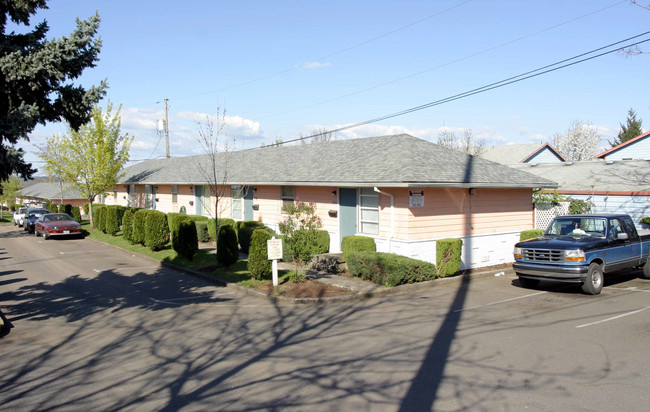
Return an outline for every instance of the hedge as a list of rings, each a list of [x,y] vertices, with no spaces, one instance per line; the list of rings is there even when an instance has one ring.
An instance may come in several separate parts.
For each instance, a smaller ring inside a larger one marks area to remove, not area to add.
[[[440,277],[445,277],[454,274],[460,270],[461,262],[462,244],[463,244],[461,239],[453,238],[441,239],[436,242],[436,261],[438,269],[438,273]]]
[[[72,213],[73,206],[70,204],[65,204],[64,203],[62,212],[67,214],[69,215],[73,214]]]
[[[145,220],[145,246],[150,248],[153,251],[158,251],[164,248],[164,247],[169,241],[169,228],[166,214],[156,210],[149,210]]]
[[[186,258],[191,261],[198,250],[198,244],[196,226],[194,221],[189,217],[185,215],[182,215],[175,218],[175,228],[172,237],[172,247],[177,253],[179,255]]]
[[[241,221],[236,223],[237,235],[238,241],[240,246],[243,253],[249,253],[249,250],[251,238],[252,235],[255,230],[265,226],[262,222],[254,221]]]
[[[106,207],[100,207],[98,208],[93,208],[93,217],[94,225],[96,229],[102,231],[100,232],[106,233]]]
[[[235,223],[236,222],[232,219],[226,218],[221,218],[223,219],[218,219],[218,226],[215,222],[215,219],[209,219],[208,222],[208,231],[210,238],[217,240],[217,234],[218,233],[217,226],[220,228],[220,227],[225,225],[229,225],[234,227]]]
[[[201,220],[192,222],[195,224],[195,229],[197,233],[197,237],[198,241],[203,242],[208,242],[210,241],[210,237],[208,231],[208,221],[206,220]],[[191,217],[190,220],[192,220]]]
[[[250,241],[250,249],[248,259],[248,269],[254,279],[262,280],[269,277],[272,272],[272,264],[268,257],[267,240],[271,239],[272,235],[266,230],[262,228],[259,228],[253,231]]]
[[[184,213],[172,212],[168,213],[167,212],[168,225],[173,238],[174,234],[177,230],[177,222],[175,221],[177,217],[182,216],[188,216]]]
[[[355,252],[367,251],[372,252],[376,252],[376,245],[374,239],[369,237],[363,236],[345,236],[342,240],[342,246],[341,246],[344,258],[347,262],[347,257],[350,253]]]
[[[239,253],[238,248],[237,238],[234,227],[230,225],[222,225],[219,230],[217,246],[217,261],[225,266],[229,266],[237,262]]]
[[[145,241],[145,223],[149,210],[145,209],[140,209],[135,212],[133,220],[133,229],[131,237],[131,244],[140,244],[144,245]]]
[[[82,218],[81,213],[79,207],[75,207],[72,207],[70,215],[76,220],[76,221],[81,222]]]
[[[532,229],[530,230],[525,230],[520,233],[520,241],[528,240],[529,239],[536,238],[542,235],[544,231],[545,230],[539,229]]]
[[[375,283],[390,287],[397,286],[401,284],[420,282],[434,279],[437,277],[436,266],[431,263],[402,256],[390,253],[383,253],[363,251],[361,252],[350,252],[346,260],[349,272],[351,276],[373,281]]]
[[[110,235],[115,236],[120,229],[121,221],[119,218],[118,208],[114,206],[109,206],[105,208],[104,217],[104,222],[105,232]]]
[[[135,210],[130,208],[125,211],[123,216],[122,223],[122,232],[123,238],[133,244],[134,244],[133,237],[134,218]]]

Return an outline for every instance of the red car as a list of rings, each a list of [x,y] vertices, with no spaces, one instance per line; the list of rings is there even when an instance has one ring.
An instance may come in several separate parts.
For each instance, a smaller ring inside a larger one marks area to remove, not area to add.
[[[36,237],[40,236],[42,233],[45,240],[53,236],[74,236],[83,237],[82,232],[81,225],[69,215],[64,213],[51,213],[43,215],[34,222],[34,232]]]

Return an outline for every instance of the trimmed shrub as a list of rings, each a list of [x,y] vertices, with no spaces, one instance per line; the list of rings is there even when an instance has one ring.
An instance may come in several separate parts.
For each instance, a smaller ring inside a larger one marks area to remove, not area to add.
[[[569,210],[569,214],[574,215],[590,213],[592,204],[584,200],[576,199],[571,199],[568,210]]]
[[[198,244],[196,226],[194,221],[186,215],[182,215],[175,218],[175,228],[172,234],[172,246],[178,255],[186,258],[191,261],[198,250]]]
[[[207,221],[209,218],[207,216],[199,215],[186,215],[189,217],[195,222],[200,221]]]
[[[81,222],[82,218],[81,213],[79,207],[73,206],[75,207],[72,207],[70,215],[76,220],[76,221]]]
[[[529,239],[536,238],[542,235],[544,231],[545,230],[539,229],[532,229],[530,230],[525,230],[520,233],[520,241],[524,241]]]
[[[93,214],[94,220],[95,228],[103,232],[104,233],[106,233],[106,212],[107,208],[103,207],[99,207],[101,208],[97,208],[93,209],[94,215]]]
[[[57,213],[59,212],[58,207],[58,205],[54,203],[51,203],[47,205],[47,209],[51,212],[49,213]]]
[[[164,247],[169,241],[169,228],[166,214],[156,210],[149,210],[145,220],[145,246],[150,248],[153,251],[158,251],[164,248]]]
[[[62,210],[62,212],[67,214],[70,215],[72,214],[72,208],[73,208],[71,204],[64,204]]]
[[[122,224],[122,232],[123,238],[133,244],[137,243],[133,241],[133,237],[134,219],[135,210],[131,209],[127,209],[123,215]]]
[[[317,233],[315,249],[313,255],[319,254],[328,253],[330,244],[330,236],[327,230],[318,230]]]
[[[206,220],[200,220],[198,221],[193,221],[195,225],[195,229],[197,233],[198,242],[199,241],[204,243],[210,241],[210,237],[208,231],[208,221]]]
[[[89,204],[88,202],[84,202],[82,207],[83,209],[83,214],[88,215],[89,213]]]
[[[104,210],[103,214],[105,231],[108,235],[115,236],[119,230],[121,221],[119,219],[119,215],[117,207],[113,206],[107,206]]]
[[[376,245],[374,239],[369,237],[363,236],[347,236],[342,239],[342,251],[344,256],[344,260],[347,261],[347,257],[350,253],[355,252],[359,252],[363,251],[374,252],[376,251]]]
[[[262,222],[252,221],[242,221],[236,223],[237,235],[238,241],[240,246],[243,253],[249,253],[249,250],[251,238],[252,235],[255,230],[265,226]]]
[[[372,281],[378,284],[390,287],[397,286],[401,284],[420,282],[434,279],[437,277],[436,266],[431,263],[398,255],[390,253],[382,253],[363,251],[361,252],[350,252],[346,261],[350,275]]]
[[[438,275],[441,277],[452,275],[459,271],[461,263],[462,243],[462,239],[450,238],[448,239],[441,239],[436,242],[436,261],[438,269]]]
[[[133,220],[133,229],[131,237],[131,244],[140,244],[144,245],[145,241],[145,223],[149,210],[144,209],[140,209],[135,212]]]
[[[226,218],[218,219],[218,224],[214,223],[217,221],[214,219],[208,219],[208,231],[210,238],[216,240],[217,238],[218,229],[225,225],[229,225],[234,227],[235,223],[236,222],[232,219]]]
[[[258,228],[253,231],[250,241],[250,246],[248,260],[248,270],[250,271],[253,278],[260,280],[267,278],[272,274],[272,263],[268,258],[267,240],[271,239],[272,235],[266,230],[262,228]]]
[[[650,217],[645,217],[641,219],[640,222],[641,223],[648,225],[650,225]]]
[[[237,262],[239,253],[238,248],[237,238],[234,227],[230,225],[222,225],[219,230],[217,246],[217,261],[224,266],[229,266]]]
[[[168,225],[173,237],[177,230],[177,225],[175,221],[178,216],[185,216],[187,215],[183,213],[169,212],[171,213],[167,213]]]

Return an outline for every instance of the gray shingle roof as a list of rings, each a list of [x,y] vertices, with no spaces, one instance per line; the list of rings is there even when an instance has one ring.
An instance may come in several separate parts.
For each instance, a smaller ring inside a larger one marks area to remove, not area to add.
[[[233,152],[218,153],[215,158],[220,182],[232,184],[257,185],[386,186],[413,187],[433,186],[446,187],[516,187],[521,188],[556,187],[554,182],[483,159],[465,154],[409,135],[396,135],[301,145],[260,148]],[[121,183],[156,184],[205,184],[211,181],[204,171],[211,170],[209,155],[194,156],[146,161],[126,168]],[[227,168],[227,179],[223,177]]]
[[[600,160],[595,160],[563,164],[555,163],[539,164],[535,166],[524,164],[513,166],[514,168],[551,179],[559,183],[558,190],[588,191],[631,192],[650,191],[650,160],[631,160],[611,162]]]
[[[83,199],[83,198],[78,191],[67,188],[64,185],[63,192],[63,196],[61,196],[61,191],[58,183],[50,182],[39,182],[23,188],[20,192],[23,197],[32,197],[41,199],[54,200],[63,198],[64,199]]]

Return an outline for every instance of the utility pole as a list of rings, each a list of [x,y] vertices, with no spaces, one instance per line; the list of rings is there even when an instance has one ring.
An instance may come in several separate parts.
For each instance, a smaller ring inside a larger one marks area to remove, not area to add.
[[[164,125],[164,129],[166,144],[166,158],[170,158],[169,136],[168,115],[168,100],[166,97],[164,100],[165,112]]]

